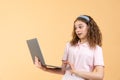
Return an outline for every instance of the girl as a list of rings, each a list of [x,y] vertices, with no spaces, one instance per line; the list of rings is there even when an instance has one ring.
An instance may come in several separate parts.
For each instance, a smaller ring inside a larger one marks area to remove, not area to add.
[[[78,17],[77,17],[75,21],[74,22],[72,37],[72,40],[66,44],[66,46],[64,54],[62,60],[62,69],[55,69],[47,68],[43,66],[41,66],[41,64],[37,57],[35,57],[35,65],[39,68],[46,71],[59,74],[63,74],[64,75],[62,79],[63,80],[103,80],[104,74],[104,66],[103,55],[101,45],[102,47],[102,35],[98,26],[94,20],[90,16],[86,15],[82,15]]]

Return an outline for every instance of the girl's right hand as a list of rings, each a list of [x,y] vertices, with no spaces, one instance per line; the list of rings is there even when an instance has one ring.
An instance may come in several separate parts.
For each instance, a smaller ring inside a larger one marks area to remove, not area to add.
[[[42,68],[41,62],[37,59],[39,58],[35,56],[35,66],[39,68]]]
[[[35,65],[36,67],[41,69],[44,70],[47,68],[42,66],[40,61],[39,61],[38,57],[35,56]]]

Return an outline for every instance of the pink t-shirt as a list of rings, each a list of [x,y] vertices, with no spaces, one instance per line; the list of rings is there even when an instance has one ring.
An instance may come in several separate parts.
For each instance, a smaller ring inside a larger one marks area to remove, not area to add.
[[[98,65],[104,66],[104,62],[103,57],[102,49],[101,47],[97,45],[95,49],[91,49],[88,44],[88,42],[81,44],[79,41],[78,44],[75,46],[71,46],[71,44],[69,43],[66,44],[66,46],[64,54],[62,60],[66,60],[73,64],[74,64],[74,68],[78,71],[92,72],[95,66]],[[69,69],[69,65],[67,65],[65,74],[62,79],[63,80],[86,80],[73,74],[71,76],[71,73],[69,71],[70,67]]]

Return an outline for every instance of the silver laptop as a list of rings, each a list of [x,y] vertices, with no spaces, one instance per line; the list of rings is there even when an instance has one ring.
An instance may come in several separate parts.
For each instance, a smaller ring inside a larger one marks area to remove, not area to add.
[[[42,54],[42,52],[39,45],[37,38],[35,38],[27,40],[27,44],[32,58],[34,64],[35,60],[35,56],[38,57],[39,61],[40,60],[42,66],[44,66],[50,68],[61,69],[61,67],[51,65],[47,65],[45,62],[44,58]]]

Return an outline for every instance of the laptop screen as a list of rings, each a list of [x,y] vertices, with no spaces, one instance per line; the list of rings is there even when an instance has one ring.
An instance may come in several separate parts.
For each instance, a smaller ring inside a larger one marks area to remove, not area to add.
[[[35,56],[38,57],[38,58],[43,66],[46,65],[41,51],[39,44],[37,40],[37,38],[32,38],[34,39],[27,40],[27,44],[30,51],[31,56],[34,64],[35,60]]]

